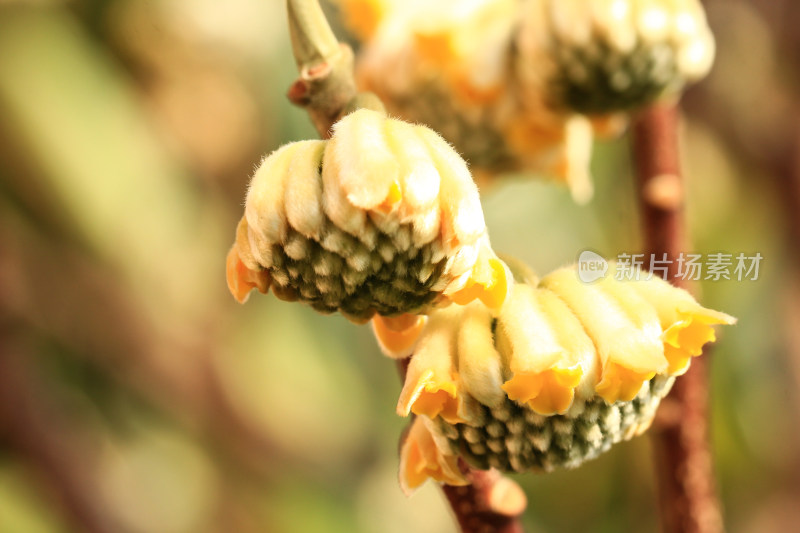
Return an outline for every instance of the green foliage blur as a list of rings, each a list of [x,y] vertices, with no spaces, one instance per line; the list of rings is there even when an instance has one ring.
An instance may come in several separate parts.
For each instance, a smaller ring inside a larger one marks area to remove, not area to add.
[[[289,47],[284,1],[272,0],[5,0],[0,2],[0,533],[130,532],[134,533],[291,532],[438,533],[456,531],[441,494],[431,483],[407,500],[396,483],[397,440],[406,422],[393,414],[399,386],[395,365],[380,354],[367,328],[256,294],[242,307],[229,297],[223,265],[239,217],[249,176],[262,156],[286,142],[317,136],[304,112],[291,106],[283,95],[297,74]],[[762,254],[759,281],[712,281],[697,287],[703,304],[739,317],[739,326],[727,328],[712,355],[712,434],[718,480],[729,532],[790,532],[800,520],[800,393],[800,241],[800,129],[798,35],[800,12],[795,1],[707,1],[710,22],[718,38],[718,61],[710,77],[686,95],[684,141],[691,251]],[[541,273],[574,261],[584,248],[611,256],[640,249],[627,139],[597,144],[593,164],[597,193],[588,207],[576,206],[562,186],[516,175],[484,194],[484,208],[495,250],[520,257]],[[651,445],[643,436],[574,471],[517,477],[530,498],[525,520],[529,532],[655,532],[658,527]]]

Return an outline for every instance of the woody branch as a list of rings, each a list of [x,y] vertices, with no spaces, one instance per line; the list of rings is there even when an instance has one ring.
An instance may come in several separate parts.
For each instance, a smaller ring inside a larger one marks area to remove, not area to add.
[[[720,533],[724,530],[714,479],[712,458],[708,441],[708,408],[707,375],[708,353],[705,357],[696,358],[686,375],[677,380],[671,393],[662,404],[653,433],[663,533]],[[681,174],[678,137],[679,121],[677,104],[656,104],[636,115],[632,128],[634,165],[645,252],[658,259],[666,259],[669,266],[665,278],[676,286],[683,286],[684,282],[677,272],[678,258],[686,243],[683,218],[684,198],[684,185]]]

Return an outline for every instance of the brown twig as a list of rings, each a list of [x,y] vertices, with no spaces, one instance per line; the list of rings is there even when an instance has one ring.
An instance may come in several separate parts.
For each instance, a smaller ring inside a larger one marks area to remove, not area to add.
[[[293,51],[300,75],[298,79],[287,92],[287,98],[294,104],[306,109],[322,139],[329,138],[332,125],[349,112],[358,108],[367,108],[383,110],[383,106],[378,98],[368,93],[358,93],[353,72],[354,56],[350,47],[337,41],[327,21],[317,0],[287,0],[289,23]]]
[[[724,530],[714,480],[712,458],[708,442],[707,356],[695,359],[689,371],[677,380],[671,394],[665,399],[661,411],[669,415],[660,417],[652,432],[655,446],[655,457],[661,505],[662,529],[664,533],[718,533]],[[632,130],[634,160],[645,252],[660,260],[666,254],[670,266],[666,279],[677,286],[684,285],[677,271],[679,255],[685,244],[682,215],[683,211],[683,185],[681,177],[678,136],[678,116],[677,105],[659,104],[645,110],[635,117]]]
[[[519,488],[515,483],[494,470],[485,471],[470,469],[463,463],[461,468],[466,469],[470,485],[458,487],[443,485],[442,489],[454,513],[463,533],[524,533],[518,517],[525,509],[526,501]]]
[[[331,34],[316,0],[287,0],[294,53],[300,73],[299,79],[290,87],[287,96],[292,103],[306,109],[321,137],[328,138],[334,123],[348,112],[360,108],[383,110],[383,106],[379,99],[370,93],[357,93],[353,70],[353,54],[349,47],[343,44],[334,47],[330,41]],[[518,518],[525,509],[525,500],[518,485],[494,471],[473,470],[463,463],[462,468],[471,484],[464,487],[441,486],[463,533],[522,533],[522,528]],[[403,379],[407,368],[407,359],[397,365]],[[315,48],[312,41],[322,41]]]

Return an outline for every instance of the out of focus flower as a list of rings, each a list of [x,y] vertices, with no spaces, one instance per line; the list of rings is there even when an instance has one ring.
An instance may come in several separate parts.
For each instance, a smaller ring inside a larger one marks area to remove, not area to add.
[[[519,54],[516,59],[517,70],[524,86],[531,88],[538,86],[552,105],[590,114],[599,114],[628,109],[646,104],[664,94],[676,94],[686,83],[698,80],[707,74],[713,62],[715,46],[700,0],[527,0],[524,4],[517,41]]]
[[[701,78],[712,64],[714,45],[698,0],[471,0],[463,3],[428,0],[340,0],[344,17],[364,43],[359,55],[358,74],[362,86],[378,94],[394,114],[433,126],[464,155],[471,165],[487,174],[513,170],[530,170],[568,183],[577,201],[590,198],[592,190],[589,169],[593,136],[618,134],[626,121],[621,112],[644,105],[665,94],[675,94],[687,82]]]
[[[339,311],[352,320],[364,322],[376,313],[387,317],[427,311],[431,306],[480,300],[493,309],[499,308],[506,296],[509,281],[505,267],[490,247],[477,190],[465,162],[442,138],[428,128],[391,119],[375,111],[359,110],[338,121],[330,141],[304,141],[286,145],[265,159],[252,179],[235,243],[228,256],[228,281],[232,294],[242,302],[253,287],[265,293],[270,286],[280,299],[304,301],[323,313]]]
[[[548,471],[560,467],[574,467],[602,453],[615,443],[632,437],[647,429],[663,396],[669,391],[675,376],[684,373],[692,356],[700,355],[704,344],[715,339],[712,325],[735,323],[731,316],[701,307],[688,293],[656,278],[645,281],[615,281],[613,265],[606,279],[590,284],[580,281],[574,268],[563,268],[534,283],[517,283],[496,318],[478,303],[433,311],[416,341],[397,409],[400,415],[418,414],[429,421],[414,430],[404,444],[401,475],[424,471],[435,479],[449,483],[453,473],[445,469],[457,456],[478,469],[493,467],[508,471]],[[421,478],[411,476],[402,482],[409,488],[419,485]],[[408,455],[412,448],[435,447],[429,450]],[[439,468],[429,462],[437,457]]]

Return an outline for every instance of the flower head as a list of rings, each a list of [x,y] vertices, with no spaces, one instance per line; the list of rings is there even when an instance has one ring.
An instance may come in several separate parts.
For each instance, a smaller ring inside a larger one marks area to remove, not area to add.
[[[503,303],[507,289],[506,269],[489,245],[478,193],[464,160],[433,130],[392,119],[374,111],[358,110],[336,123],[330,141],[301,141],[284,146],[265,159],[251,181],[243,217],[227,262],[230,291],[242,302],[253,286],[264,292],[271,286],[280,299],[305,301],[321,312],[339,311],[355,321],[366,321],[375,314],[390,316],[422,312],[435,305],[479,299],[495,309]]]
[[[589,168],[593,137],[619,134],[626,124],[625,112],[663,96],[677,94],[685,84],[702,78],[709,71],[714,55],[714,42],[698,0],[474,0],[467,2],[445,2],[385,0],[341,0],[345,19],[363,40],[357,72],[361,85],[379,95],[393,114],[431,125],[469,159],[482,178],[511,170],[529,170],[567,183],[577,201],[589,200],[592,191]],[[370,14],[369,32],[361,31],[365,14]]]
[[[582,0],[528,0],[524,6],[517,42],[519,53],[517,63],[523,84],[531,90],[538,86],[552,105],[590,114],[613,112],[643,105],[666,93],[677,93],[685,84],[702,78],[710,70],[715,50],[713,37],[707,25],[704,12],[699,0],[606,0],[589,2]]]
[[[733,317],[701,307],[688,293],[656,278],[645,281],[617,281],[612,267],[606,279],[590,284],[580,281],[574,268],[562,268],[537,281],[518,282],[495,318],[478,303],[432,312],[418,336],[398,404],[398,413],[404,416],[413,413],[433,420],[440,454],[460,456],[475,467],[520,471],[573,467],[607,450],[613,444],[638,434],[648,427],[662,397],[668,392],[675,377],[686,371],[690,358],[701,353],[702,345],[714,339],[713,324],[734,324]]]
[[[590,194],[588,166],[592,140],[592,126],[586,118],[566,115],[547,106],[542,93],[522,95],[516,90],[511,58],[519,8],[516,0],[479,0],[467,2],[400,2],[396,0],[382,0],[381,20],[369,34],[359,33],[365,43],[360,54],[357,74],[362,85],[379,95],[392,112],[402,117],[432,125],[481,171],[497,172],[524,168],[538,171],[568,183],[578,197],[585,198]],[[343,3],[345,19],[353,27],[360,26],[361,15],[375,0],[348,0]]]

